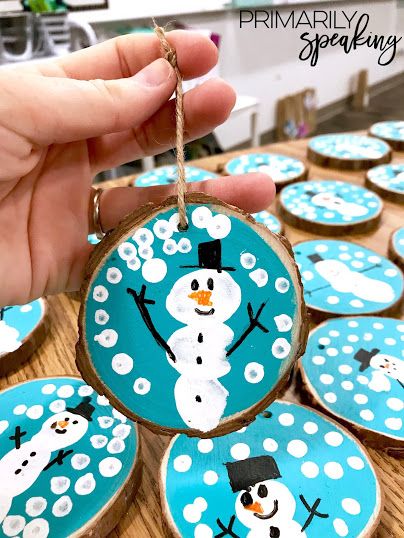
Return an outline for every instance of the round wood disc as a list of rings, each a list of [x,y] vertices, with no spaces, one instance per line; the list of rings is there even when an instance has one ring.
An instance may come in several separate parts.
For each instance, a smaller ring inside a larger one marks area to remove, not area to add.
[[[366,186],[376,192],[382,197],[398,203],[404,203],[404,164],[397,164],[396,163],[389,165],[383,165],[373,168],[367,172],[366,179]]]
[[[15,536],[43,538],[69,536],[82,537],[95,536],[106,537],[126,512],[131,502],[140,479],[140,465],[139,444],[136,426],[111,407],[105,397],[99,396],[78,377],[53,377],[33,380],[16,385],[0,393],[0,472],[2,485],[0,495],[0,523],[4,536]]]
[[[391,234],[389,244],[389,255],[390,259],[394,262],[404,271],[404,227],[402,227],[397,229]]]
[[[306,304],[316,319],[343,315],[384,314],[396,312],[399,308],[403,295],[403,275],[400,269],[388,259],[381,256],[373,251],[355,243],[335,240],[313,240],[299,243],[294,246],[295,257],[301,272]]]
[[[16,369],[32,355],[45,339],[48,327],[47,308],[47,303],[45,299],[39,299],[25,305],[4,307],[0,309],[0,375],[6,375],[7,373]]]
[[[252,215],[256,222],[263,224],[273,233],[282,234],[283,232],[283,225],[281,221],[277,217],[271,213],[267,211],[262,211]]]
[[[239,431],[214,440],[190,439],[183,435],[175,436],[167,450],[161,466],[161,498],[169,535],[185,538],[210,538],[227,535],[240,538],[284,537],[289,538],[330,538],[350,536],[357,538],[371,537],[379,523],[383,502],[383,496],[375,468],[364,448],[346,429],[327,417],[305,406],[277,400],[249,426]]]
[[[381,199],[375,194],[362,187],[341,181],[331,180],[312,180],[294,184],[283,189],[279,197],[278,205],[280,214],[287,223],[298,228],[316,233],[334,235],[343,235],[353,232],[355,233],[369,231],[373,229],[379,224],[383,206]]]
[[[382,448],[404,453],[404,388],[404,357],[403,352],[404,330],[404,322],[397,319],[365,316],[334,319],[324,322],[311,332],[306,352],[299,363],[304,385],[313,402],[345,423],[366,443],[376,448]]]
[[[187,198],[188,230],[178,231],[177,199],[173,196],[160,206],[149,205],[140,209],[129,217],[97,246],[87,268],[79,320],[80,338],[77,350],[77,364],[84,378],[126,415],[142,422],[157,432],[183,432],[189,435],[216,436],[237,429],[254,418],[273,399],[286,382],[295,361],[304,349],[307,332],[301,286],[289,243],[241,211],[202,194],[189,194]]]
[[[388,144],[383,141],[370,137],[357,135],[343,134],[330,134],[328,135],[321,135],[313,138],[309,141],[308,150],[308,156],[311,161],[320,166],[351,170],[358,170],[367,169],[379,164],[391,162],[391,150]]]
[[[177,181],[177,165],[166,165],[168,166],[163,166],[144,173],[140,175],[133,181],[133,185],[137,187],[144,187],[175,184]],[[187,165],[185,168],[186,178],[187,182],[195,182],[204,181],[210,179],[215,179],[219,177],[217,174],[192,166]]]
[[[383,122],[379,122],[372,125],[369,131],[369,134],[385,141],[396,151],[404,151],[404,121],[385,121]]]
[[[238,156],[225,164],[225,172],[232,175],[237,175],[252,172],[262,172],[268,174],[274,182],[278,191],[287,184],[307,179],[308,171],[304,163],[298,159],[283,155],[266,153],[251,153]]]

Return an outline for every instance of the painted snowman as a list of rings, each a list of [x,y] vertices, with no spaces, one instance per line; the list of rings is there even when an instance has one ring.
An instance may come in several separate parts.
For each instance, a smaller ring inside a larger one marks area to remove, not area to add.
[[[242,335],[233,343],[234,333],[225,323],[240,307],[242,295],[240,287],[230,274],[235,268],[222,266],[221,243],[219,239],[198,244],[198,265],[181,267],[195,270],[187,273],[176,281],[166,299],[166,308],[172,317],[185,325],[177,330],[165,341],[154,325],[147,307],[155,302],[145,298],[146,286],[138,293],[129,288],[128,293],[133,296],[145,323],[156,341],[166,352],[170,365],[178,371],[180,375],[175,385],[174,394],[177,410],[187,427],[206,432],[215,428],[219,423],[226,406],[228,391],[218,380],[229,372],[231,368],[228,358],[244,341],[257,326],[263,332],[269,332],[258,320],[266,303],[262,303],[254,315],[250,302],[247,306],[249,323]]]
[[[17,350],[21,345],[21,341],[19,337],[19,332],[16,328],[9,326],[4,318],[5,312],[13,307],[2,307],[0,310],[0,355],[4,353],[8,353]]]
[[[230,483],[233,493],[238,493],[235,503],[235,508],[237,519],[250,530],[247,536],[249,538],[306,538],[306,533],[299,523],[294,520],[296,505],[295,498],[288,488],[279,481],[281,477],[277,464],[272,456],[259,456],[226,464]]]
[[[315,193],[307,190],[306,194],[311,196],[312,205],[334,211],[342,216],[349,217],[360,217],[365,216],[368,212],[368,208],[353,202],[346,202],[341,196],[327,192]]]
[[[308,257],[321,277],[325,279],[334,290],[340,293],[350,293],[363,300],[380,303],[388,303],[393,301],[395,297],[394,291],[391,285],[386,282],[366,276],[363,272],[350,269],[344,262],[334,259],[323,259],[318,253],[307,256]],[[309,294],[317,290],[312,290]]]
[[[391,379],[396,380],[404,389],[404,362],[398,358],[382,353],[381,354],[379,349],[374,349],[369,352],[361,348],[355,355],[353,358],[361,363],[359,370],[361,373],[370,367],[374,369],[372,373],[372,377],[368,385],[368,388],[376,392],[389,392],[391,389]]]
[[[65,457],[71,454],[73,450],[64,451],[65,448],[74,445],[86,434],[91,416],[95,408],[89,402],[91,398],[86,398],[74,408],[69,408],[48,418],[42,425],[41,430],[25,443],[21,443],[21,438],[27,433],[21,431],[20,427],[16,428],[15,435],[9,438],[15,441],[15,447],[1,458],[0,465],[1,486],[0,491],[0,523],[4,520],[10,509],[13,499],[29,489],[36,481],[42,472],[56,464],[61,465]],[[52,451],[60,451],[55,459],[51,460]]]

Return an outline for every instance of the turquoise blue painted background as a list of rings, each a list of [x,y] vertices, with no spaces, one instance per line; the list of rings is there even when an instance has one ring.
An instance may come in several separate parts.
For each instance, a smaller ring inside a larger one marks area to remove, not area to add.
[[[296,183],[285,187],[280,194],[281,201],[288,211],[300,218],[305,220],[330,224],[340,224],[355,223],[365,221],[375,216],[380,210],[382,203],[379,197],[365,188],[340,181],[328,180],[315,180]],[[367,207],[368,214],[358,217],[345,217],[336,211],[313,204],[310,196],[305,193],[310,190],[316,194],[325,192],[342,198],[345,202],[352,203]],[[309,214],[314,216],[309,218]]]
[[[29,303],[23,307],[19,306],[14,306],[4,312],[3,321],[9,326],[16,328],[19,332],[18,340],[22,341],[27,335],[31,333],[41,320],[44,312],[42,300],[36,300],[30,303]],[[31,309],[27,311],[22,311],[20,309],[30,305]]]
[[[318,153],[328,156],[340,158],[353,159],[379,158],[389,152],[390,148],[386,143],[380,140],[370,137],[355,135],[340,134],[334,135],[323,135],[312,138],[309,143],[309,147]]]
[[[399,255],[404,257],[404,227],[402,227],[394,233],[393,240],[393,245],[396,251]]]
[[[309,340],[306,352],[302,359],[302,365],[307,376],[323,404],[333,412],[363,427],[395,437],[404,439],[404,423],[399,430],[389,429],[384,422],[389,417],[404,420],[404,410],[394,411],[387,404],[388,398],[399,398],[402,402],[404,395],[404,389],[397,380],[390,378],[391,388],[389,392],[376,392],[363,383],[364,379],[371,380],[371,374],[375,371],[371,366],[362,372],[358,371],[361,363],[354,359],[355,354],[360,348],[370,351],[377,348],[382,353],[404,360],[404,322],[392,319],[379,317],[355,317],[330,320],[312,333]],[[371,421],[362,419],[359,413],[365,409],[369,409],[374,413],[374,417]],[[321,374],[331,374],[334,379],[332,383],[326,385],[321,382],[320,378]],[[342,364],[351,366],[353,371],[349,374],[341,374],[337,367]],[[364,404],[355,403],[354,396],[359,393],[364,395],[368,398],[368,402]],[[324,400],[324,394],[331,392],[337,396],[336,403],[330,403]],[[350,381],[354,384],[352,390],[345,390],[341,384],[344,381]],[[318,341],[323,337],[331,341],[326,347]],[[324,364],[318,364],[318,359],[313,364],[313,357],[324,357]],[[335,357],[327,354],[331,350],[337,349],[338,353]],[[353,349],[348,354],[343,351],[343,347]],[[387,336],[388,342],[392,339],[396,342],[392,345],[385,342]],[[352,335],[359,339],[355,342],[350,341]]]
[[[151,186],[175,184],[177,180],[177,165],[168,165],[150,171],[140,175],[134,180],[133,184],[137,187],[147,187]],[[185,170],[187,182],[193,182],[202,181],[210,179],[216,179],[218,175],[208,171],[195,167],[186,165]]]
[[[275,154],[261,153],[253,154],[247,154],[234,158],[226,164],[226,171],[230,174],[234,174],[235,175],[259,171],[259,166],[270,166],[272,169],[270,173],[274,183],[287,181],[299,176],[303,173],[305,168],[303,163],[297,159],[282,155]]]
[[[400,193],[404,193],[404,164],[393,164],[389,165],[381,165],[373,168],[368,171],[368,176],[369,180],[382,188]]]
[[[403,276],[401,272],[392,262],[376,253],[357,244],[343,241],[329,240],[315,240],[299,243],[293,247],[295,257],[301,273],[305,296],[306,305],[341,315],[361,314],[375,312],[386,309],[397,301],[403,292]],[[372,267],[364,273],[367,277],[387,282],[393,287],[395,298],[391,303],[384,303],[362,300],[364,306],[360,308],[354,308],[349,304],[351,300],[358,299],[353,293],[339,293],[328,285],[328,281],[319,275],[308,256],[317,253],[324,259],[335,259],[343,262],[352,270],[361,270]],[[327,304],[327,298],[331,295],[339,297],[339,304]],[[363,268],[358,269],[351,265],[355,261],[364,262]],[[384,272],[389,269],[395,271],[395,275],[387,277]],[[348,254],[351,258],[347,260],[341,259],[341,255]],[[359,258],[355,256],[356,252],[365,255]],[[310,292],[318,288],[324,288],[311,294]],[[323,252],[323,246],[327,247],[327,251]],[[373,261],[373,257],[378,260],[377,262]]]
[[[377,491],[376,478],[363,453],[355,442],[336,426],[312,411],[297,405],[277,401],[268,408],[273,417],[265,418],[261,415],[244,431],[213,439],[213,449],[208,453],[198,452],[198,440],[181,435],[177,437],[172,447],[167,466],[166,494],[169,510],[180,533],[183,538],[193,538],[196,525],[205,523],[213,532],[213,537],[221,532],[216,522],[219,517],[226,525],[235,513],[235,501],[238,494],[232,492],[224,463],[235,461],[230,453],[231,447],[237,443],[246,443],[250,449],[250,457],[269,455],[273,456],[278,465],[281,476],[278,480],[288,487],[293,494],[297,506],[294,520],[303,525],[309,515],[298,497],[302,493],[307,501],[313,503],[318,497],[322,500],[317,510],[330,514],[328,519],[314,518],[306,533],[308,538],[339,538],[332,525],[335,519],[340,518],[347,524],[349,531],[347,538],[357,538],[366,527],[376,505]],[[200,521],[195,524],[187,522],[182,515],[184,507],[200,496],[206,500],[208,507],[202,514]],[[308,446],[308,453],[300,459],[287,453],[287,444],[294,439],[304,441]],[[329,461],[338,462],[342,466],[344,474],[341,479],[332,479],[324,474],[323,467]],[[348,497],[356,499],[362,507],[360,515],[349,515],[341,508],[341,500]],[[174,459],[182,455],[192,456],[192,464],[188,472],[177,472],[174,468]],[[301,465],[307,461],[315,462],[320,469],[317,478],[308,478],[301,473]],[[342,433],[344,439],[339,447],[328,446],[323,436],[330,431]],[[211,487],[203,482],[203,473],[208,470],[214,470],[219,476],[218,482]],[[346,459],[353,456],[361,458],[365,464],[362,470],[353,470]],[[245,538],[250,530],[236,519],[233,530],[241,538]],[[292,426],[279,425],[278,416],[288,412],[295,418]],[[267,438],[273,439],[279,444],[275,452],[267,452],[263,447],[263,441]],[[307,434],[302,427],[306,422],[313,422],[319,427],[316,434]]]
[[[95,449],[89,440],[92,435],[104,435],[112,439],[112,429],[121,423],[120,419],[114,417],[114,424],[109,429],[101,429],[96,417],[113,416],[111,405],[97,405],[97,395],[93,392],[90,403],[96,407],[86,435],[76,444],[68,447],[64,450],[74,449],[73,453],[64,460],[63,465],[54,465],[49,470],[42,472],[38,480],[25,492],[13,500],[9,515],[20,515],[25,517],[27,525],[33,518],[26,514],[25,507],[27,500],[32,497],[45,497],[48,504],[45,510],[39,517],[47,520],[50,528],[49,537],[56,538],[65,538],[81,528],[99,512],[121,487],[126,480],[133,466],[137,449],[136,434],[133,423],[125,422],[132,425],[132,431],[124,441],[126,448],[121,454],[110,454],[106,448]],[[0,435],[0,458],[15,447],[14,442],[9,439],[19,424],[22,430],[27,432],[21,442],[29,441],[33,435],[39,432],[44,421],[54,414],[49,410],[49,406],[54,400],[65,399],[67,407],[74,407],[83,400],[77,393],[78,389],[85,384],[82,380],[68,377],[56,377],[32,381],[14,387],[0,394],[0,421],[8,421],[9,425]],[[116,476],[110,478],[102,477],[97,467],[101,460],[111,456],[118,458],[122,463],[122,468]],[[94,491],[88,495],[76,495],[74,485],[78,478],[87,473],[93,473],[96,483]],[[63,517],[55,517],[52,513],[53,503],[63,495],[67,495],[71,498],[73,505],[71,512]],[[44,414],[39,419],[30,419],[27,415],[13,415],[13,408],[22,404],[28,407],[39,404],[44,407]],[[69,489],[63,494],[57,495],[50,490],[51,477],[65,476],[72,480]],[[74,470],[71,464],[72,455],[79,453],[87,454],[92,459],[84,470]],[[55,394],[57,389],[64,385],[71,385],[74,389],[74,394],[68,398],[61,398]],[[41,390],[46,384],[53,384],[57,387],[51,395],[43,395]],[[6,536],[3,531],[0,525],[0,536]],[[52,458],[57,457],[57,451],[52,453]]]
[[[155,300],[157,304],[149,306],[149,311],[156,326],[166,341],[174,331],[184,326],[173,318],[165,308],[166,298],[176,280],[190,270],[180,268],[181,265],[195,265],[198,260],[198,243],[212,240],[205,229],[198,229],[190,222],[189,231],[184,235],[192,241],[192,250],[187,254],[177,253],[168,257],[162,252],[163,241],[156,237],[152,246],[155,257],[164,258],[168,267],[168,274],[161,283],[151,284],[144,280],[140,270],[134,271],[129,269],[116,250],[109,255],[94,277],[86,304],[85,321],[85,333],[91,359],[100,378],[121,401],[136,414],[148,420],[164,426],[183,429],[185,425],[176,409],[173,390],[179,374],[169,363],[164,352],[156,343],[144,324],[133,299],[126,291],[128,286],[140,292],[142,284],[147,284],[146,298]],[[285,277],[290,280],[288,272],[275,254],[255,232],[236,218],[231,218],[232,231],[222,242],[222,257],[223,265],[237,268],[231,274],[242,290],[242,302],[237,312],[225,323],[235,332],[233,343],[248,325],[247,303],[251,302],[255,313],[262,302],[269,301],[259,320],[270,330],[268,335],[256,329],[230,358],[231,372],[218,380],[230,393],[223,418],[230,416],[256,403],[266,395],[278,380],[281,372],[288,366],[288,359],[280,360],[272,357],[271,348],[275,338],[283,337],[290,341],[291,332],[279,333],[273,318],[282,313],[287,314],[293,319],[296,312],[296,296],[292,284],[287,293],[281,294],[275,290],[274,283],[277,277]],[[240,265],[240,254],[246,250],[257,257],[256,267],[264,268],[269,274],[269,283],[260,289],[249,277],[249,272]],[[126,353],[135,360],[133,370],[127,375],[118,375],[111,367],[112,357],[118,353]],[[252,384],[244,380],[244,368],[251,361],[257,361],[265,366],[265,377],[260,383]],[[111,348],[103,348],[94,338],[102,329],[113,328],[119,332],[118,344]],[[151,390],[145,395],[136,394],[133,389],[134,381],[140,377],[145,378],[151,382]],[[93,300],[92,294],[96,285],[107,286],[109,298],[102,304]],[[124,275],[119,284],[108,284],[106,274],[109,267],[117,267]],[[111,317],[106,325],[97,325],[94,321],[96,309],[104,309]],[[161,213],[146,225],[151,230],[158,219],[169,219],[177,210],[171,209]],[[188,205],[188,216],[198,206]],[[183,236],[177,231],[173,237],[177,241]]]

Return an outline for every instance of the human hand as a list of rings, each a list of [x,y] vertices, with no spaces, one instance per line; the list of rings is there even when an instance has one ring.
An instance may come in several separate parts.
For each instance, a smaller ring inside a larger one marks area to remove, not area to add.
[[[93,246],[88,244],[87,235],[93,231],[89,222],[89,208],[92,197],[91,180],[99,172],[142,157],[166,151],[175,144],[174,102],[169,100],[176,86],[175,74],[169,63],[161,57],[159,41],[155,35],[121,37],[59,59],[30,66],[7,67],[0,70],[0,283],[0,305],[22,304],[40,296],[75,289],[80,286],[85,265]],[[215,78],[186,93],[184,100],[186,141],[204,136],[227,118],[234,104],[234,91],[223,81]],[[272,181],[264,174],[249,174],[244,176],[190,184],[189,190],[205,192],[252,212],[265,208],[273,201],[275,191]],[[150,201],[160,201],[174,192],[174,186],[145,188],[124,187],[104,191],[100,201],[101,222],[104,230],[112,229],[127,214],[138,206]],[[176,48],[178,65],[185,79],[195,78],[208,72],[217,62],[217,49],[207,38],[192,32],[176,31],[167,34],[169,42]]]

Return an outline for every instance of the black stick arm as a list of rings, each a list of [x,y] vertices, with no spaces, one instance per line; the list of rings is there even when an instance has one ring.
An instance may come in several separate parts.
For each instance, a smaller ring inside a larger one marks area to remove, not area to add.
[[[57,456],[46,465],[43,470],[45,471],[52,467],[54,465],[62,465],[64,461],[63,460],[68,456],[73,453],[73,450],[67,450],[66,453],[63,449],[59,451]]]
[[[170,359],[174,362],[176,362],[176,358],[170,347],[161,335],[157,330],[154,324],[146,305],[149,304],[155,304],[155,301],[145,299],[146,286],[144,284],[139,294],[134,290],[130,288],[127,288],[127,293],[132,296],[139,310],[141,316],[146,326],[155,340],[158,345],[167,353]]]
[[[251,303],[247,303],[247,310],[250,322],[249,325],[227,352],[226,356],[230,356],[235,350],[239,348],[249,335],[256,327],[260,329],[263,333],[268,333],[269,331],[266,327],[259,322],[259,318],[266,304],[267,303],[262,303],[259,308],[256,315],[254,315]]]

